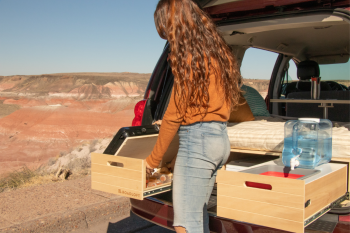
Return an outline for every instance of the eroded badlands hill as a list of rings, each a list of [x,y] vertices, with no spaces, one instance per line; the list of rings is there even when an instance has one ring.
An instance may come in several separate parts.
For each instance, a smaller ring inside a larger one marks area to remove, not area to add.
[[[126,96],[139,96],[147,85],[150,74],[124,73],[69,73],[65,74],[53,74],[41,75],[19,76],[0,76],[0,90],[2,94],[8,96],[13,95],[31,97],[36,97],[43,96],[51,98],[54,97],[73,97],[80,100],[85,99],[93,99],[108,98]]]

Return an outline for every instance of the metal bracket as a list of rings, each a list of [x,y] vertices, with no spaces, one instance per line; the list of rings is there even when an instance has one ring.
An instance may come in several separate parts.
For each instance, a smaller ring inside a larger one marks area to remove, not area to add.
[[[333,106],[334,108],[333,103],[320,103],[322,104],[317,107],[325,108],[323,110],[323,117],[324,119],[328,119],[328,108],[333,108]]]
[[[160,193],[162,193],[168,191],[172,189],[172,186],[166,186],[168,187],[163,187],[158,189],[150,190],[152,191],[147,191],[142,194],[144,194],[144,198],[145,197],[153,195]]]

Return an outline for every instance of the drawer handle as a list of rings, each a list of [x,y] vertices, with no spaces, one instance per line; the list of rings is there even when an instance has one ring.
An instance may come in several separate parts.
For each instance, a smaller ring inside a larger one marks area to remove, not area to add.
[[[311,201],[310,199],[306,201],[305,203],[305,207],[306,209],[309,205],[310,207]]]
[[[124,167],[124,164],[122,163],[109,161],[107,163],[108,166],[120,167]]]
[[[268,184],[259,183],[255,182],[251,182],[247,181],[245,183],[246,187],[256,188],[261,189],[272,190],[272,186]]]

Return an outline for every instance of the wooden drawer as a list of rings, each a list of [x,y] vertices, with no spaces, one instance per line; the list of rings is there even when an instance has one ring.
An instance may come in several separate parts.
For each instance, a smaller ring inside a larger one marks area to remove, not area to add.
[[[345,164],[330,164],[332,163],[319,166],[318,169],[322,171],[304,180],[282,178],[241,172],[237,172],[222,170],[218,171],[217,180],[217,215],[226,218],[274,228],[294,232],[304,232],[304,227],[312,222],[329,210],[330,204],[345,199],[347,191],[347,168]],[[266,186],[270,185],[271,190],[267,189],[248,187],[246,182],[250,182],[262,184]]]
[[[171,190],[171,183],[165,184],[150,188],[146,188],[146,173],[145,160],[152,151],[158,137],[158,135],[150,135],[146,136],[131,137],[126,139],[116,153],[116,155],[109,155],[105,154],[91,153],[91,169],[92,189],[98,190],[119,195],[141,200],[145,197]],[[164,166],[165,162],[171,161],[173,157],[177,154],[178,148],[178,136],[176,136],[169,147],[163,158],[163,160],[160,166]]]

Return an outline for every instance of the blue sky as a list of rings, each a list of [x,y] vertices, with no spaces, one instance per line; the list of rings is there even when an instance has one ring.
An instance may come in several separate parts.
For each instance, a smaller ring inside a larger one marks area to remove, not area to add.
[[[164,40],[159,37],[153,23],[153,14],[158,0],[49,0],[0,0],[0,75],[57,73],[66,72],[130,72],[151,73],[165,44]]]
[[[165,45],[165,41],[159,37],[154,25],[153,14],[158,0],[0,0],[0,75],[27,75],[72,72],[126,72],[151,73]],[[248,49],[244,58],[241,70],[243,77],[247,79],[269,79],[278,54],[256,49]],[[290,76],[296,80],[296,71],[295,66],[291,66]],[[348,66],[341,73],[349,73]]]

